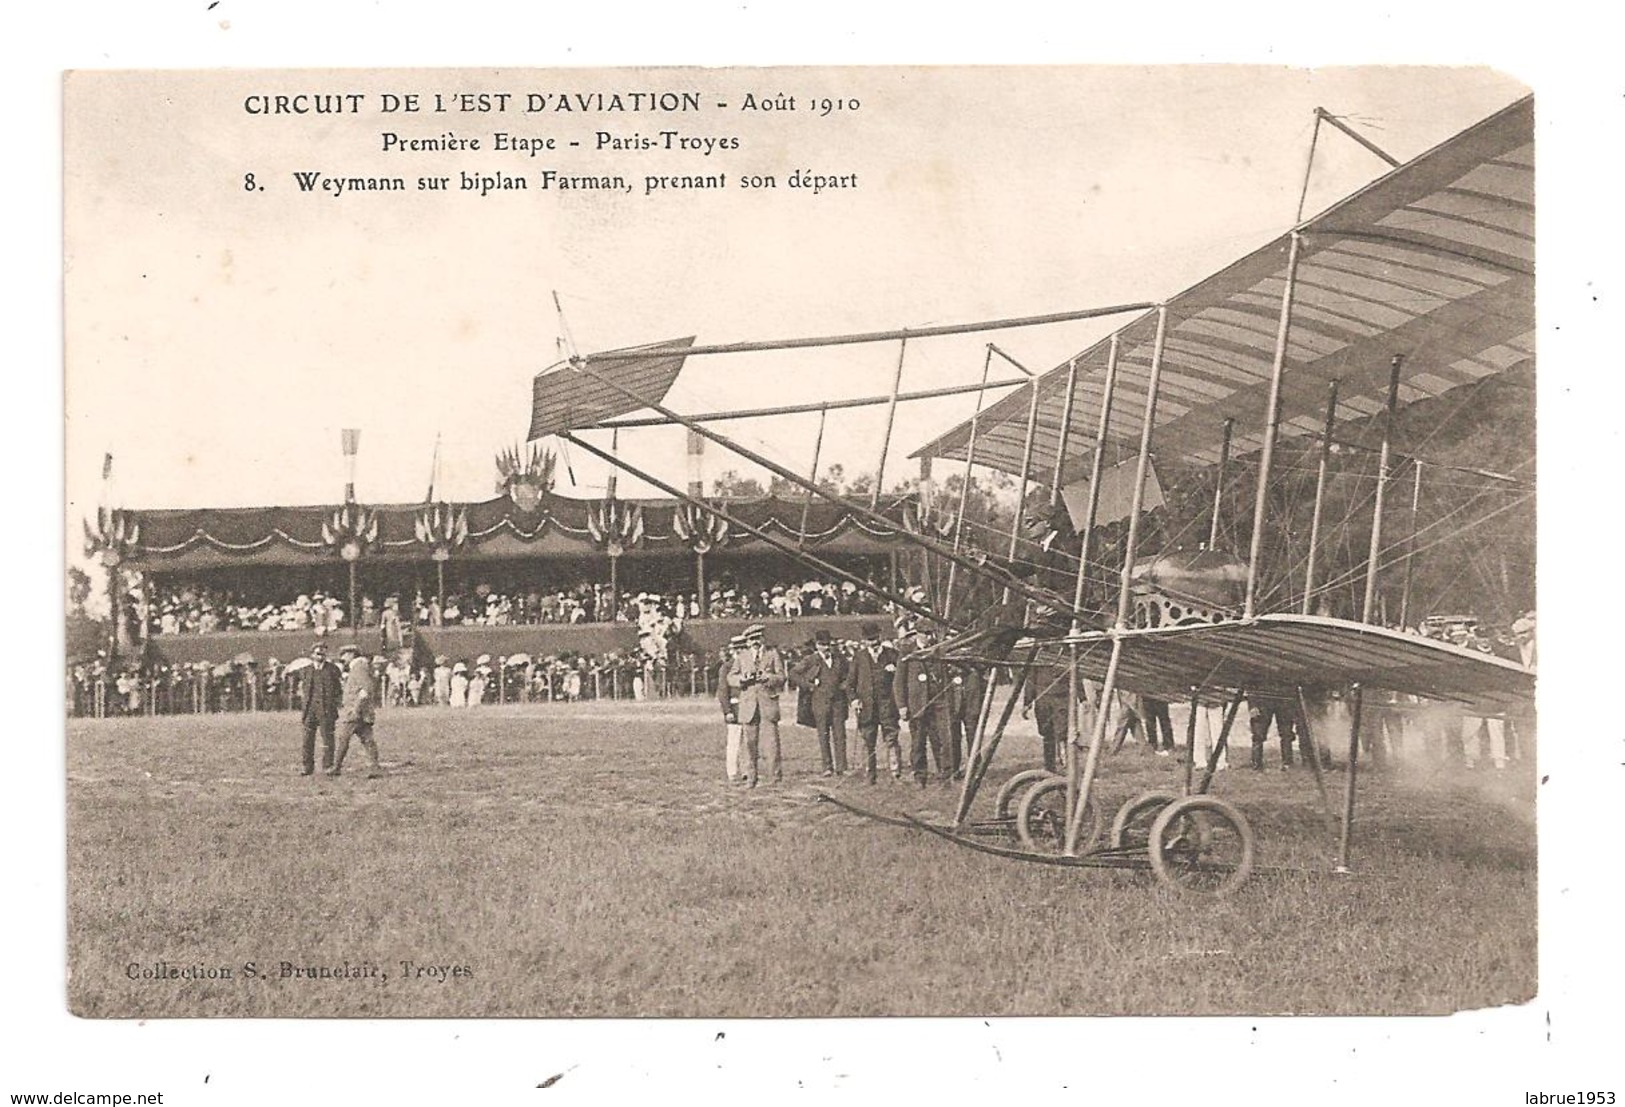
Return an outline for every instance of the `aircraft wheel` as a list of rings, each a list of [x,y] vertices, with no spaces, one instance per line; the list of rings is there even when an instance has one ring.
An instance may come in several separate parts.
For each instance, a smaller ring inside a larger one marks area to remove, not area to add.
[[[1245,881],[1253,868],[1255,847],[1253,832],[1240,810],[1212,796],[1193,796],[1179,799],[1164,808],[1150,827],[1149,851],[1152,867],[1162,882],[1188,895],[1223,897]]]
[[[1109,841],[1112,847],[1117,848],[1146,846],[1149,842],[1151,826],[1164,808],[1181,798],[1171,793],[1157,792],[1147,792],[1132,798],[1118,810],[1111,825]]]
[[[1057,776],[1030,786],[1017,805],[1016,824],[1017,834],[1024,846],[1032,852],[1060,854],[1064,850],[1067,815],[1067,779]],[[1078,844],[1078,854],[1086,853],[1098,841],[1103,829],[1103,817],[1092,796],[1085,809]]]
[[[1030,785],[1054,776],[1045,769],[1035,768],[1018,772],[1005,781],[998,791],[995,802],[994,817],[999,820],[1010,819],[1014,814],[1018,794]]]

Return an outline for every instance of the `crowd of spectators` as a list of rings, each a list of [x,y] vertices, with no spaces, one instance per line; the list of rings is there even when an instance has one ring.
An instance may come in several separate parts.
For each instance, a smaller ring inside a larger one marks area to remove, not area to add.
[[[617,610],[615,595],[607,582],[580,582],[565,590],[492,586],[485,582],[461,585],[445,596],[444,605],[435,594],[422,594],[408,601],[416,625],[433,627],[477,625],[488,626],[636,622],[652,604],[677,621],[710,618],[792,619],[808,615],[877,614],[884,608],[880,600],[849,582],[745,582],[729,577],[712,587],[703,606],[698,593],[658,589],[622,589]],[[202,585],[179,585],[152,599],[148,630],[152,635],[205,634],[219,631],[336,630],[350,625],[343,597],[317,590],[278,602]],[[364,593],[359,601],[360,626],[369,628],[405,619],[408,610],[397,595],[378,597]]]
[[[455,659],[444,655],[416,665],[409,649],[371,658],[384,705],[400,707],[474,707],[501,703],[661,698],[715,692],[714,676],[700,657],[687,653],[653,659],[636,651],[613,651],[589,655],[570,652],[534,658],[526,654]],[[182,664],[112,665],[103,657],[69,667],[66,705],[71,716],[96,716],[286,710],[299,708],[299,659]]]
[[[426,658],[406,648],[372,657],[384,706],[465,709],[509,703],[575,702],[601,699],[640,700],[715,693],[716,661],[680,649],[669,627],[642,623],[667,618],[656,599],[644,593],[639,649],[591,654],[564,652],[556,654]],[[299,660],[236,661],[222,664],[111,666],[104,656],[70,669],[67,696],[69,714],[83,716],[299,710]],[[1374,694],[1366,698],[1361,744],[1376,765],[1402,760],[1502,767],[1528,756],[1534,728],[1532,716],[1480,717],[1448,704],[1426,704],[1410,696]],[[1492,629],[1470,618],[1435,617],[1413,628],[1414,632],[1530,665],[1533,661],[1534,612],[1508,626]],[[1331,694],[1318,701],[1316,735],[1346,733],[1349,707],[1339,695]],[[782,649],[789,668],[805,649]],[[857,644],[843,641],[835,648],[849,656]],[[659,650],[648,646],[651,634],[661,640]]]
[[[318,590],[282,603],[253,602],[229,590],[186,585],[167,590],[153,600],[149,615],[149,632],[155,634],[208,633],[237,630],[335,630],[348,624],[343,602],[339,597]],[[370,596],[361,599],[362,625],[377,626],[382,609]]]
[[[794,618],[809,615],[870,614],[882,611],[881,601],[850,582],[809,581],[804,583],[776,583],[759,587],[742,587],[733,583],[711,589],[703,606],[698,593],[655,590],[627,590],[620,595],[620,606],[613,619],[607,616],[615,601],[609,584],[579,584],[567,592],[500,591],[481,583],[468,592],[448,595],[443,609],[433,596],[418,601],[417,613],[419,625],[521,625],[586,623],[616,621],[635,622],[643,609],[653,602],[672,618],[688,620],[704,618]]]
[[[881,613],[884,605],[849,582],[810,581],[765,583],[724,572],[718,576],[703,606],[696,592],[626,588],[611,621],[614,593],[607,582],[583,582],[555,591],[462,581],[440,602],[433,594],[359,596],[359,626],[384,630],[371,640],[381,652],[375,662],[387,701],[401,706],[632,697],[707,692],[714,677],[702,660],[681,652],[683,623],[707,617],[793,620],[803,616]],[[67,706],[74,716],[276,709],[295,706],[297,681],[288,678],[288,663],[271,657],[251,661],[246,655],[227,663],[170,664],[155,656],[114,669],[104,656],[72,666],[68,675]],[[290,598],[180,581],[150,595],[148,634],[156,636],[242,631],[342,631],[351,625],[343,596],[316,588]],[[589,656],[575,654],[458,659],[412,667],[409,626],[428,627],[603,623],[613,621],[636,625],[637,648]],[[123,608],[137,630],[141,595],[132,589]]]
[[[1535,660],[1536,613],[1532,610],[1505,626],[1491,626],[1469,616],[1430,616],[1412,631],[1421,636],[1443,641],[1519,663],[1532,668]]]

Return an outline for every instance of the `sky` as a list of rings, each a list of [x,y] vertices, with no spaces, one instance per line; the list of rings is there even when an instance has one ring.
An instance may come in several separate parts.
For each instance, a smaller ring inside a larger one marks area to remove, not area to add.
[[[362,429],[356,492],[364,502],[415,502],[425,495],[437,438],[442,443],[440,497],[481,500],[493,494],[495,452],[526,434],[532,377],[570,343],[583,353],[691,334],[704,344],[833,334],[1022,316],[1162,299],[1289,228],[1296,212],[1316,105],[1341,116],[1404,161],[1526,93],[1518,79],[1485,68],[1122,66],[969,68],[72,74],[65,86],[67,524],[72,551],[81,518],[100,501],[102,456],[115,455],[111,502],[126,507],[196,507],[335,502],[343,490],[340,427]],[[899,353],[897,343],[691,359],[669,397],[681,412],[788,404],[887,392]],[[904,390],[977,382],[990,339],[1029,369],[1045,371],[1132,316],[910,343],[904,359]],[[699,90],[704,110],[674,114],[519,112],[529,92]],[[1305,214],[1320,210],[1386,170],[1376,157],[1328,129],[1316,149]],[[887,485],[915,472],[907,453],[974,412],[975,394],[903,406],[887,464]],[[812,461],[816,414],[722,425],[752,448],[803,472]],[[884,408],[832,415],[821,458],[854,474],[877,466]],[[332,175],[450,175],[453,192],[303,193],[295,171]],[[471,91],[514,94],[508,113],[385,113],[383,96]],[[623,456],[679,483],[685,474],[681,429],[624,432]],[[361,92],[356,114],[275,116],[245,111],[249,96]],[[600,130],[621,145],[671,129],[687,137],[737,139],[736,150],[598,150]],[[628,177],[632,195],[536,188],[543,167]],[[606,466],[575,451],[558,470],[561,494],[601,495]],[[643,193],[645,175],[730,173],[725,190]],[[583,142],[583,149],[532,156],[491,150],[496,132]],[[481,138],[484,150],[405,152],[381,149],[384,136]],[[458,189],[462,172],[526,174],[533,188],[477,196]],[[856,178],[857,186],[814,194],[787,186],[795,170]],[[797,98],[795,111],[741,111],[746,96]],[[710,448],[706,473],[757,470]],[[740,190],[743,174],[773,175],[776,190]],[[809,111],[821,96],[849,106]],[[994,379],[1018,375],[995,358]],[[647,491],[623,478],[622,495]]]

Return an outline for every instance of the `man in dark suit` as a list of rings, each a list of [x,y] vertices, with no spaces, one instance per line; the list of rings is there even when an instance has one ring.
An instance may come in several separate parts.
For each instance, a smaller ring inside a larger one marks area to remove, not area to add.
[[[1053,773],[1062,771],[1065,759],[1069,722],[1067,709],[1070,692],[1070,673],[1062,666],[1035,666],[1028,673],[1023,690],[1023,718],[1030,716],[1035,719],[1041,739],[1045,769]]]
[[[889,768],[894,778],[900,777],[899,716],[894,690],[899,655],[891,646],[882,642],[880,628],[875,622],[864,622],[861,628],[863,643],[850,662],[847,691],[856,709],[856,725],[865,748],[864,752],[868,782],[874,784],[877,778],[877,737],[884,740],[887,750]]]
[[[823,776],[844,775],[846,771],[846,730],[848,663],[835,649],[829,631],[821,629],[815,632],[812,651],[796,663],[790,675],[790,681],[810,704],[813,726],[818,738]]]
[[[968,662],[955,662],[947,666],[948,682],[945,716],[945,750],[948,759],[947,772],[957,777],[962,770],[964,757],[973,741],[980,716],[986,681],[980,668]]]
[[[1255,705],[1249,702],[1249,718],[1252,741],[1250,769],[1261,772],[1264,767],[1264,752],[1271,723],[1275,723],[1279,735],[1281,754],[1281,768],[1285,770],[1291,768],[1294,762],[1293,745],[1297,738],[1295,723],[1296,706],[1266,701]]]
[[[910,734],[910,761],[916,782],[923,788],[927,782],[927,745],[940,775],[947,777],[943,738],[943,724],[946,712],[948,680],[940,660],[919,655],[934,643],[934,634],[923,623],[916,635],[915,649],[899,660],[894,693],[901,721],[908,723]]]
[[[343,678],[337,666],[328,661],[325,642],[317,641],[310,653],[312,664],[302,673],[301,688],[303,738],[301,775],[313,775],[315,768],[315,738],[319,728],[323,741],[322,769],[329,772],[334,765],[335,729],[343,693]]]

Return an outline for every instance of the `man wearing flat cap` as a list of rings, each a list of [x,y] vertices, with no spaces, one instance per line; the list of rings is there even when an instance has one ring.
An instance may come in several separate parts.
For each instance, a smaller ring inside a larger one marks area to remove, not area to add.
[[[786,682],[785,666],[778,651],[765,644],[765,627],[756,624],[747,628],[743,635],[746,640],[745,647],[736,653],[728,673],[727,684],[739,692],[738,720],[741,725],[748,758],[747,784],[754,788],[758,781],[761,728],[767,726],[770,737],[773,780],[782,781],[782,755],[778,725],[780,718],[779,696]]]
[[[829,630],[819,629],[814,633],[813,651],[799,660],[790,674],[790,681],[810,703],[813,727],[818,739],[823,776],[844,775],[846,771],[847,660],[835,649]]]
[[[315,770],[315,738],[319,729],[323,739],[322,769],[330,771],[334,763],[335,726],[339,713],[342,694],[342,677],[337,666],[328,661],[326,643],[318,639],[310,652],[311,664],[301,675],[301,693],[303,734],[301,775],[312,775]]]
[[[340,663],[347,668],[339,716],[338,745],[329,774],[335,777],[339,775],[352,738],[358,738],[370,759],[369,779],[382,775],[378,751],[373,735],[377,697],[377,687],[369,660],[361,655],[357,646],[348,643],[340,648]]]
[[[865,763],[868,782],[874,784],[877,778],[877,738],[885,742],[889,769],[894,779],[901,775],[901,752],[899,742],[899,712],[893,692],[899,658],[894,648],[883,642],[879,625],[873,622],[864,622],[861,627],[862,644],[851,661],[847,686],[849,696],[856,709],[856,723],[864,748]]]

